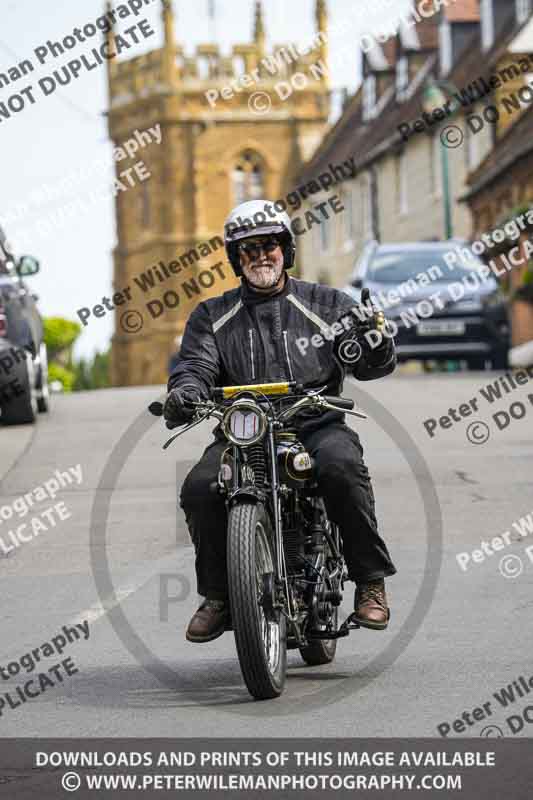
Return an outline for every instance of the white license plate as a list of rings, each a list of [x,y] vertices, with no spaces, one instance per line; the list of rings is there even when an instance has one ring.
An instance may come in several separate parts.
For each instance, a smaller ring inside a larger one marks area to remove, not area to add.
[[[462,321],[446,320],[430,320],[421,322],[417,326],[417,333],[422,336],[448,335],[459,336],[465,334],[465,323]]]

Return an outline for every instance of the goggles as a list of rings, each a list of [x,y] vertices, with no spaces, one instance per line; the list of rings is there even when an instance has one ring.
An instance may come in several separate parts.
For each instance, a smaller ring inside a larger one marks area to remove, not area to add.
[[[267,254],[271,254],[276,248],[280,246],[280,241],[274,237],[260,241],[248,241],[240,243],[238,246],[240,253],[244,253],[251,259],[255,259],[259,257],[261,251]]]

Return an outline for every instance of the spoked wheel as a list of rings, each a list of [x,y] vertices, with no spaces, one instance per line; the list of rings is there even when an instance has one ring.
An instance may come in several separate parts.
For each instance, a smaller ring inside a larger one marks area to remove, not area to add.
[[[284,687],[286,675],[286,617],[272,608],[267,596],[275,569],[270,535],[270,523],[262,505],[244,503],[231,508],[228,521],[227,560],[228,577],[232,622],[241,670],[248,690],[255,699],[270,699],[280,696]]]

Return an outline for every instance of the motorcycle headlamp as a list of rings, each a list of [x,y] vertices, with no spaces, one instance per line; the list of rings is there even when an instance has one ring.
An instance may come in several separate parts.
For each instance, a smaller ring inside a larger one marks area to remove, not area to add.
[[[243,398],[235,401],[225,414],[222,421],[222,429],[228,440],[237,445],[244,446],[252,445],[258,442],[264,437],[267,427],[267,421],[266,416],[257,404],[252,400]]]

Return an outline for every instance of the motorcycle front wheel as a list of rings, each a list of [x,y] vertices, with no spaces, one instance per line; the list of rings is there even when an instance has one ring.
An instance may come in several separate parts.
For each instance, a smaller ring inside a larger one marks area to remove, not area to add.
[[[263,594],[266,584],[275,572],[270,522],[267,513],[261,504],[243,503],[233,507],[229,512],[227,546],[227,568],[232,622],[241,670],[248,690],[255,699],[261,700],[279,697],[283,691],[286,675],[286,617],[280,613],[265,613],[263,605]]]

